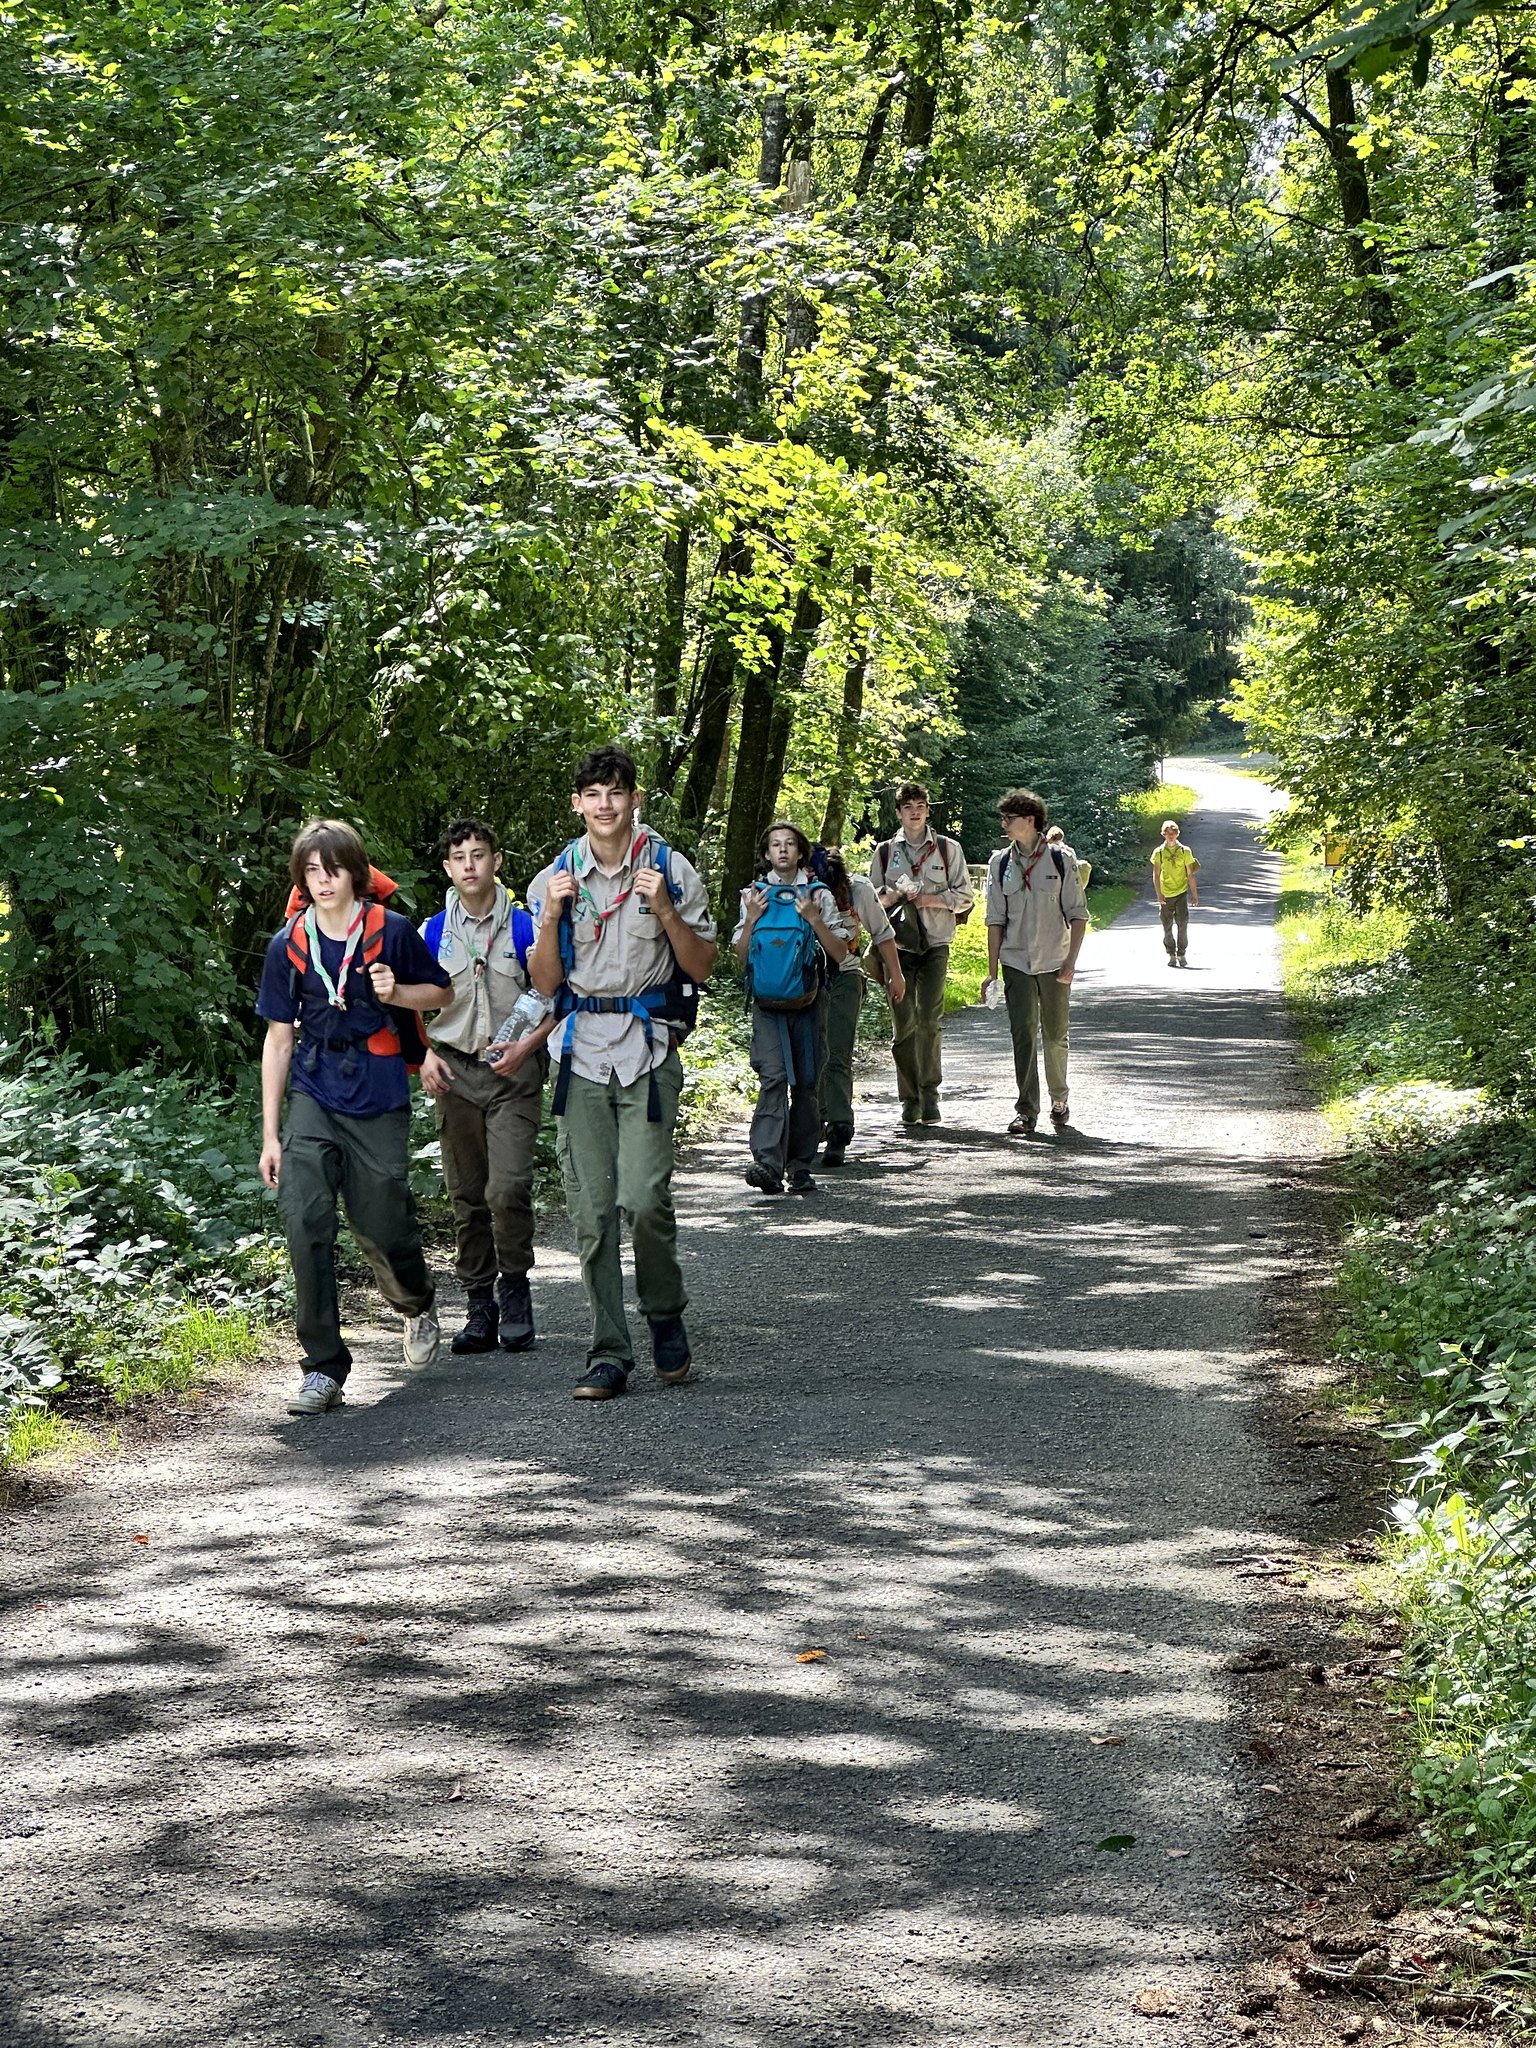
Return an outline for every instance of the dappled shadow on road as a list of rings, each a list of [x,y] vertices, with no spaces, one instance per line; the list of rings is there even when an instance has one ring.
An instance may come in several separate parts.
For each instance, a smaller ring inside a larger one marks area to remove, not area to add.
[[[1218,946],[1268,920],[1273,876],[1229,863],[1208,923],[1209,980],[1162,973],[1145,913],[1075,1000],[1074,1127],[1024,1143],[1003,1136],[1013,1096],[1003,1019],[975,1013],[951,1030],[943,1131],[903,1135],[889,1093],[863,1110],[860,1144],[818,1201],[764,1200],[741,1185],[739,1144],[703,1147],[678,1186],[698,1381],[595,1408],[568,1400],[587,1332],[571,1260],[539,1269],[540,1351],[406,1370],[381,1341],[364,1352],[347,1407],[306,1423],[248,1421],[244,1438],[168,1460],[81,1527],[58,1508],[28,1551],[7,1619],[12,1862],[0,2033],[18,2048],[515,2042],[1007,2048],[1192,2046],[1211,2036],[1133,2011],[1138,1985],[1184,1985],[1213,1965],[1232,1915],[1230,1771],[1217,1666],[1243,1639],[1242,1561],[1294,1525],[1294,1500],[1243,1426],[1262,1287],[1287,1273],[1316,1162],[1293,1154],[1283,1115],[1297,1099],[1295,1060],[1274,998],[1222,986]],[[1143,987],[1124,969],[1149,947]]]
[[[11,1926],[17,1963],[46,1970],[64,1943],[98,1988],[66,1995],[11,1972],[6,2036],[24,2048],[50,2043],[402,2040],[1071,2042],[1078,1986],[1120,1986],[1126,2042],[1141,2040],[1129,1990],[1197,1966],[1219,1917],[1223,1758],[1210,1673],[1243,1626],[1232,1566],[1259,1542],[1253,1472],[1230,1463],[1242,1305],[1285,1253],[1269,1163],[1215,1162],[1171,1204],[1160,1154],[1102,1134],[1022,1148],[971,1129],[892,1148],[838,1186],[839,1226],[705,1172],[686,1184],[701,1380],[591,1412],[563,1399],[582,1316],[572,1280],[543,1283],[553,1342],[533,1359],[453,1361],[424,1376],[376,1363],[384,1399],[272,1432],[273,1454],[242,1492],[170,1502],[126,1586],[65,1557],[31,1583],[11,1681],[40,1707],[27,1721],[29,1860],[51,1877]]]

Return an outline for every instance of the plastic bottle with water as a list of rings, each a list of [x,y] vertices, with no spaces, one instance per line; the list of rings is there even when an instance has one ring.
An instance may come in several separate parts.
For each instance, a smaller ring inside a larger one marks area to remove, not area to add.
[[[487,1048],[487,1059],[501,1048],[529,1035],[553,1010],[553,1002],[534,991],[528,991],[521,996]]]

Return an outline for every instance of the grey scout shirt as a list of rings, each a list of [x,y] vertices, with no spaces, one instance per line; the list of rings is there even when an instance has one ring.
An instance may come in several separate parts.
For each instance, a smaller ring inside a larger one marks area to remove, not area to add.
[[[451,978],[451,991],[443,1009],[426,1022],[429,1043],[474,1057],[483,1054],[521,996],[531,985],[516,956],[512,930],[512,898],[498,881],[492,911],[479,919],[470,916],[455,889],[445,897],[443,930],[436,958]],[[425,938],[428,920],[419,928]]]
[[[988,926],[1004,927],[999,963],[1030,974],[1055,973],[1065,962],[1070,946],[1070,923],[1087,919],[1086,898],[1074,859],[1063,856],[1064,874],[1059,875],[1050,849],[1042,837],[1031,857],[1011,844],[989,860],[985,919]]]
[[[895,888],[899,877],[906,873],[913,878],[917,893],[944,897],[944,909],[920,909],[917,913],[930,946],[948,946],[953,940],[959,913],[969,912],[974,902],[974,892],[963,852],[956,841],[929,832],[915,849],[899,830],[892,841],[888,868],[883,867],[878,844],[871,859],[870,879],[877,889]]]
[[[642,827],[622,864],[611,875],[597,864],[586,834],[575,845],[573,859],[579,887],[570,902],[575,961],[569,984],[578,995],[605,996],[638,995],[665,985],[672,973],[673,957],[660,921],[634,890],[634,880],[641,868],[656,866],[657,835]],[[552,1057],[561,1059],[569,1042],[575,1075],[604,1084],[612,1077],[626,1087],[667,1058],[672,1041],[664,1023],[653,1023],[649,1049],[642,1019],[630,1013],[579,1012],[557,1026],[549,1044]],[[702,940],[713,941],[716,935],[705,888],[694,866],[674,850],[669,850],[669,866],[678,915]],[[556,868],[552,862],[529,884],[528,905],[536,925],[542,917],[549,881]]]

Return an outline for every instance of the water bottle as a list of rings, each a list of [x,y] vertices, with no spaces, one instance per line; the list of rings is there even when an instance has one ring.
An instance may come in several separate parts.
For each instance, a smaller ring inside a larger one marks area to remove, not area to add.
[[[553,1009],[553,1002],[534,991],[528,991],[520,997],[506,1020],[494,1036],[487,1050],[488,1058],[500,1048],[525,1037],[535,1029]]]

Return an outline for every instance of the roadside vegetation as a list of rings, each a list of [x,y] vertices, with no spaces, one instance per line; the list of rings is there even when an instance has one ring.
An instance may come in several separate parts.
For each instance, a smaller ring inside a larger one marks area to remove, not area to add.
[[[1401,906],[1355,912],[1321,867],[1293,863],[1281,908],[1288,993],[1321,1081],[1325,1110],[1345,1141],[1353,1212],[1339,1284],[1335,1344],[1350,1398],[1380,1423],[1398,1460],[1399,1485],[1382,1551],[1381,1585],[1406,1627],[1403,1694],[1410,1740],[1409,1783],[1443,1867],[1446,1896],[1484,1910],[1536,1916],[1536,1190],[1536,1137],[1527,1102],[1498,1062],[1485,1063],[1463,1029],[1465,992],[1451,971],[1415,956],[1415,922]],[[1536,989],[1525,986],[1527,1044],[1536,1041]]]

